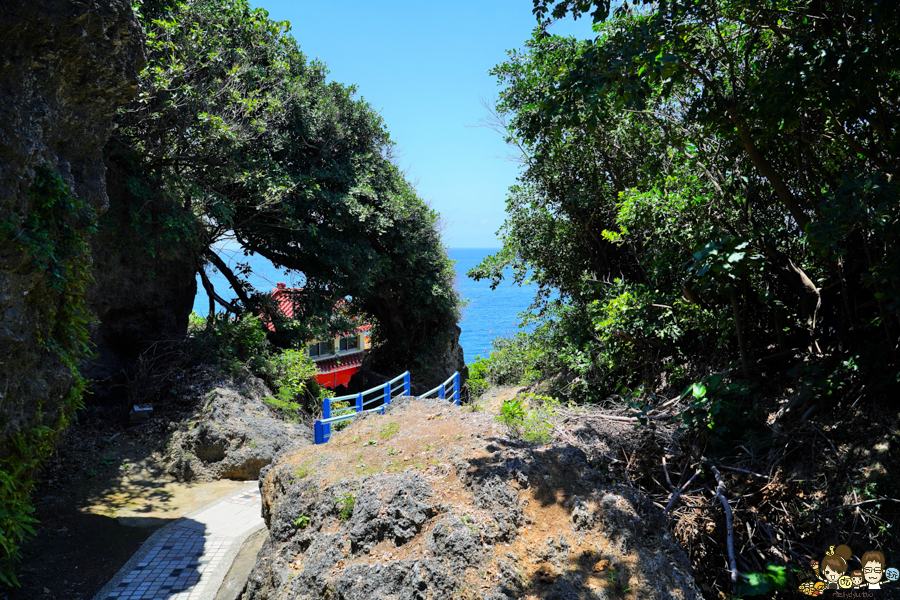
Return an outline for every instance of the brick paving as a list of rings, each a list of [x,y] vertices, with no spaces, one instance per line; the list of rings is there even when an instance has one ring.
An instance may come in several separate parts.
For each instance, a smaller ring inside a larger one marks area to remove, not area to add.
[[[98,600],[204,600],[214,597],[235,554],[247,533],[258,528],[262,523],[260,494],[258,489],[242,491],[220,502],[215,503],[177,522],[165,530],[165,534],[145,544],[138,553],[139,562],[121,578],[115,587],[98,596]]]

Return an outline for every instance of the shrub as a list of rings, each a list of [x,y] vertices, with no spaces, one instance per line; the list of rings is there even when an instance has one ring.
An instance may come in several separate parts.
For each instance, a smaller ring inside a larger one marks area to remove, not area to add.
[[[320,386],[316,380],[316,366],[303,350],[285,350],[277,354],[270,355],[263,365],[265,378],[277,389],[276,398],[265,398],[268,405],[283,413],[289,420],[299,420],[303,411],[313,409],[320,400],[331,394],[330,390]]]
[[[541,365],[546,362],[546,353],[540,340],[532,334],[522,333],[510,338],[496,338],[492,343],[493,349],[486,358],[478,356],[469,367],[469,376],[467,383],[472,397],[477,398],[493,385],[504,385],[527,384],[539,379],[541,374]]]
[[[349,520],[352,516],[355,505],[356,498],[351,493],[347,493],[339,500],[343,505],[340,514],[340,520]]]
[[[757,435],[757,426],[760,421],[758,411],[749,406],[750,396],[753,384],[742,380],[738,380],[725,384],[723,375],[715,374],[689,386],[682,394],[682,398],[691,396],[693,401],[686,410],[681,413],[682,422],[687,428],[708,438],[712,449],[729,448],[752,439]]]
[[[267,375],[271,367],[267,364],[271,350],[271,345],[268,341],[261,320],[256,315],[245,315],[233,318],[224,313],[210,315],[202,323],[198,317],[193,317],[189,320],[190,342],[193,351],[200,360],[216,365],[231,375],[238,375],[246,369],[271,382]]]
[[[196,354],[203,360],[217,366],[227,373],[237,376],[247,371],[263,379],[268,385],[276,390],[275,396],[265,398],[266,403],[289,420],[295,421],[300,419],[303,412],[314,409],[317,402],[331,394],[330,390],[320,386],[316,380],[316,366],[303,350],[294,349],[278,350],[266,339],[266,331],[259,317],[252,314],[230,319],[225,315],[214,315],[205,319],[194,313],[189,322],[191,337],[190,341]]]
[[[522,439],[529,442],[544,444],[552,440],[553,419],[557,416],[560,404],[558,400],[551,397],[532,394],[525,394],[521,397],[517,397],[512,400],[505,401],[496,419],[507,427],[508,432],[513,438]],[[523,406],[525,402],[529,403],[532,407],[529,411]]]
[[[496,416],[496,420],[506,426],[509,433],[512,437],[517,438],[521,437],[521,433],[523,428],[525,412],[520,399],[518,397],[511,400],[505,400],[502,406],[500,414]]]

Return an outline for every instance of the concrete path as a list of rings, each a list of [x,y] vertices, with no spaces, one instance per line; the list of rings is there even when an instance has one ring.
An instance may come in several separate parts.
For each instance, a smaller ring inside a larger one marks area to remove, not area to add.
[[[93,600],[213,600],[244,541],[265,526],[261,514],[261,500],[257,482],[238,491],[182,518],[154,533],[134,556],[96,596]]]

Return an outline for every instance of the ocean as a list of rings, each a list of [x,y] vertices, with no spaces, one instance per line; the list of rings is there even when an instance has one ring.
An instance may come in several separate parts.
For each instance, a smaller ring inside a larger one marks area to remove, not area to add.
[[[460,342],[463,347],[466,363],[470,364],[479,356],[486,356],[491,347],[491,341],[497,337],[514,335],[519,329],[519,314],[527,309],[534,297],[535,286],[516,286],[508,282],[501,283],[495,290],[491,290],[489,281],[476,282],[465,275],[484,258],[498,250],[497,248],[450,248],[449,257],[456,262],[455,267],[456,272],[455,287],[460,295],[467,303],[462,313]],[[249,261],[254,269],[250,281],[258,290],[273,289],[278,282],[285,282],[289,287],[302,286],[302,275],[287,276],[262,257],[255,256],[248,259],[241,257],[242,261]],[[205,316],[208,312],[209,303],[207,295],[198,278],[198,292],[194,304],[194,311]],[[216,274],[210,277],[216,291],[228,300],[235,296],[221,275]],[[223,252],[223,259],[228,259],[228,252]],[[233,258],[229,263],[234,264]]]

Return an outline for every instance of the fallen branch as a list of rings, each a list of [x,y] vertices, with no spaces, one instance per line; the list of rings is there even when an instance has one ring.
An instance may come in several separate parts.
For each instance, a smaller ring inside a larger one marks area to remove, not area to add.
[[[597,413],[591,416],[592,417],[600,418],[606,420],[629,423],[639,423],[640,419],[636,417],[629,417],[618,415],[612,415]],[[648,414],[642,418],[649,420],[667,420],[679,416],[675,414],[667,414],[655,415]]]
[[[674,494],[675,490],[671,482],[668,470],[667,471],[666,458],[664,454],[662,457],[662,464],[665,476],[666,481],[669,488]]]
[[[766,475],[734,467],[722,466],[719,468],[723,469],[747,474],[762,478],[768,479],[770,476]]]
[[[737,568],[734,550],[733,516],[731,508],[727,500],[724,495],[725,487],[724,481],[715,465],[711,465],[711,469],[716,477],[718,484],[716,491],[716,497],[722,505],[725,512],[727,533],[727,546],[732,585],[736,584],[739,573]]]
[[[813,426],[813,429],[826,441],[835,453],[838,458],[841,456],[834,444],[831,441],[818,427]]]
[[[693,476],[678,489],[676,491],[673,487],[673,494],[668,503],[664,511],[665,514],[667,515],[678,499],[683,492],[689,485],[700,473],[700,469],[697,469]]]
[[[860,506],[867,504],[874,503],[889,501],[896,502],[900,503],[900,499],[886,497],[880,498],[863,501],[852,504],[835,507],[830,508],[819,512],[819,514],[822,514],[848,508],[852,508]]]

